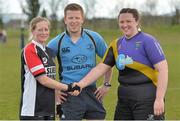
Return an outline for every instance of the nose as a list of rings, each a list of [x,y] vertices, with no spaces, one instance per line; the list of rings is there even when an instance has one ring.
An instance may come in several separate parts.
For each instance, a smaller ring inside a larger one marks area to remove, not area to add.
[[[47,34],[49,32],[47,30],[43,30],[42,33],[43,34]]]
[[[120,26],[124,28],[128,27],[127,26],[127,24],[126,23],[122,23]]]
[[[76,19],[74,18],[73,17],[72,22],[76,22]]]

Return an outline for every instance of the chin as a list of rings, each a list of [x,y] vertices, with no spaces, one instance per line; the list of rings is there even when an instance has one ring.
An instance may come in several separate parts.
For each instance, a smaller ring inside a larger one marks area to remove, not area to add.
[[[75,30],[70,32],[75,33],[79,32],[77,30],[75,31]]]

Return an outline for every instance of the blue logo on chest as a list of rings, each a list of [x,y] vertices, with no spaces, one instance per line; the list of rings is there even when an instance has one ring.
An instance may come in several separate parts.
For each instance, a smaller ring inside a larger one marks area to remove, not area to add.
[[[77,55],[72,58],[72,62],[76,64],[81,64],[87,61],[87,57],[84,55]]]
[[[64,47],[66,48],[62,48],[61,50],[63,54],[71,52],[70,51],[70,47]]]
[[[118,55],[118,57],[116,63],[118,69],[121,70],[125,69],[125,65],[132,64],[133,64],[133,59],[127,55],[127,57],[123,54],[122,54]]]

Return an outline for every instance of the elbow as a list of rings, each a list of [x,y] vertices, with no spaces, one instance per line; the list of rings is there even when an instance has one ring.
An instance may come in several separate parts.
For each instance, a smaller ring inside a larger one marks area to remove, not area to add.
[[[48,80],[46,76],[45,75],[41,75],[43,76],[40,76],[36,78],[41,85],[46,86],[48,85]]]
[[[48,85],[48,81],[44,80],[45,81],[41,81],[40,84],[44,86],[47,86]]]

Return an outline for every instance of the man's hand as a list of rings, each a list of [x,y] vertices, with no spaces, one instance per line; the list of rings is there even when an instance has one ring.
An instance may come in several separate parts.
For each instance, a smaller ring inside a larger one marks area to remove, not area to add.
[[[96,91],[94,92],[96,96],[97,99],[101,101],[107,93],[108,92],[110,87],[104,86],[105,85],[98,87]]]

